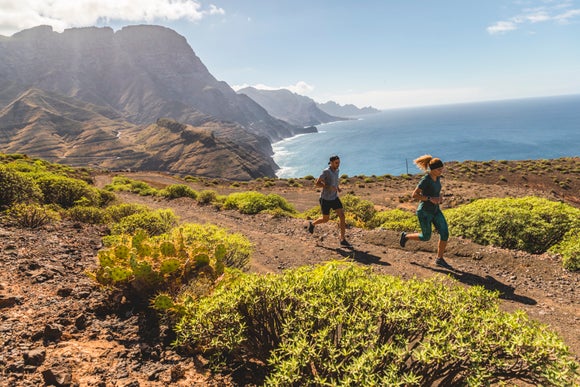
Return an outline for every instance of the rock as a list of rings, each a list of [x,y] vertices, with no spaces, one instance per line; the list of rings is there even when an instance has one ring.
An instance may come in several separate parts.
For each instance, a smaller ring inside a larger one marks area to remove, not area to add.
[[[25,365],[40,366],[44,361],[46,356],[46,352],[44,349],[40,348],[38,349],[34,349],[24,353],[23,356]]]
[[[22,303],[20,298],[18,297],[12,296],[8,296],[0,295],[0,309],[5,308],[9,308],[17,304],[21,304]]]
[[[44,329],[43,334],[43,339],[48,342],[50,342],[55,341],[53,342],[59,341],[63,333],[61,327],[60,327],[56,325],[51,325],[47,324]]]
[[[42,375],[44,379],[45,385],[58,386],[70,386],[72,383],[72,375],[70,370],[59,367],[55,367],[42,371]]]

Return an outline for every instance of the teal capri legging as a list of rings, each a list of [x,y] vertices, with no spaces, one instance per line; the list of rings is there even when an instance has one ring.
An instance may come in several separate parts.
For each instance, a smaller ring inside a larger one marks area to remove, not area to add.
[[[421,229],[421,233],[418,238],[422,241],[426,241],[430,240],[432,233],[432,224],[434,225],[440,236],[440,240],[445,241],[449,240],[449,232],[447,223],[445,218],[443,214],[439,209],[435,213],[431,213],[424,211],[417,211],[417,214]]]

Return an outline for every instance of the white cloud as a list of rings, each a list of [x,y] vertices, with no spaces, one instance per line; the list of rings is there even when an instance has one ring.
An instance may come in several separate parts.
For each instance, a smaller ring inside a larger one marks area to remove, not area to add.
[[[504,33],[517,29],[516,23],[507,21],[500,21],[498,22],[497,22],[493,25],[487,28],[488,33],[493,34],[499,34]]]
[[[490,26],[486,29],[489,34],[503,34],[517,29],[521,26],[527,24],[533,24],[547,22],[556,22],[562,24],[566,24],[575,18],[580,18],[580,9],[568,9],[574,4],[570,1],[565,0],[560,2],[549,2],[550,6],[544,6],[524,9],[517,15],[512,17],[507,20],[499,21]]]
[[[53,29],[60,32],[66,28],[90,26],[114,20],[133,22],[143,22],[150,23],[162,20],[176,20],[183,19],[191,21],[198,21],[209,15],[220,15],[225,14],[224,10],[213,5],[203,7],[199,1],[191,0],[96,0],[0,0],[0,35],[10,35],[21,30],[43,24],[51,25]]]

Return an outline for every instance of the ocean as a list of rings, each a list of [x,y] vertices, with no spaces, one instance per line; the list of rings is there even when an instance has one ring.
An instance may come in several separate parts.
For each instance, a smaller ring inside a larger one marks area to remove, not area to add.
[[[351,120],[318,125],[318,133],[302,134],[273,144],[274,159],[280,168],[277,172],[279,178],[303,177],[309,175],[318,176],[327,165],[330,155],[337,154],[341,159],[340,173],[350,175],[397,175],[421,172],[411,161],[423,154],[430,154],[445,161],[530,160],[580,156],[580,95],[561,96],[409,108],[393,109]]]

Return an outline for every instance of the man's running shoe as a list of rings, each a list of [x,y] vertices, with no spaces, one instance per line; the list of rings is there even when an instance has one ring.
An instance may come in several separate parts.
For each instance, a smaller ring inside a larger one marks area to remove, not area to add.
[[[341,246],[349,248],[352,248],[352,245],[345,239],[340,242],[340,244]]]

